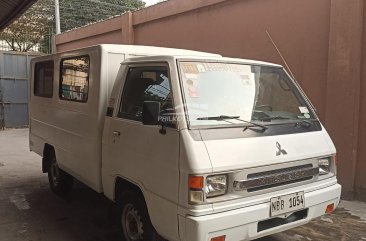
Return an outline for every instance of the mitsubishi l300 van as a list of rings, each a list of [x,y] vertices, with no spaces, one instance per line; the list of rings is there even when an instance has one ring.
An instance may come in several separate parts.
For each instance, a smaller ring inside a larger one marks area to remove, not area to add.
[[[70,191],[75,177],[97,192],[101,193],[117,204],[117,212],[122,238],[127,241],[144,240],[228,241],[249,240],[279,232],[305,224],[313,219],[333,211],[339,203],[341,192],[336,176],[336,150],[328,134],[318,118],[311,103],[294,79],[280,65],[250,60],[227,58],[214,54],[183,50],[141,46],[113,45],[99,45],[72,51],[34,58],[31,63],[32,69],[29,94],[30,120],[30,149],[42,156],[42,170],[48,174],[51,189],[58,195],[67,195]]]

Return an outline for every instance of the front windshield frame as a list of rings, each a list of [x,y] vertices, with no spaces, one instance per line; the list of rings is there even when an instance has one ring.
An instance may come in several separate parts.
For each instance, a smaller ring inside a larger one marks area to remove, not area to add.
[[[182,75],[181,63],[213,63],[211,64],[219,63],[223,64],[244,65],[273,68],[276,69],[281,69],[288,79],[291,85],[292,91],[294,95],[300,97],[304,102],[309,111],[313,118],[305,119],[303,120],[308,121],[315,121],[319,122],[319,120],[314,107],[305,93],[298,83],[288,72],[285,68],[279,65],[274,65],[262,63],[257,63],[253,64],[252,62],[240,61],[215,60],[209,59],[191,59],[188,58],[184,59],[177,59],[176,63],[179,82],[183,104],[185,119],[186,120],[188,129],[207,129],[230,128],[234,128],[251,126],[251,124],[242,122],[240,123],[236,123],[226,124],[222,123],[206,125],[192,125],[188,113],[186,97]],[[281,125],[292,124],[298,123],[302,121],[301,119],[291,119],[291,120],[271,122],[265,122],[261,121],[249,120],[250,122],[254,122],[255,124],[259,124],[270,127],[271,126]]]

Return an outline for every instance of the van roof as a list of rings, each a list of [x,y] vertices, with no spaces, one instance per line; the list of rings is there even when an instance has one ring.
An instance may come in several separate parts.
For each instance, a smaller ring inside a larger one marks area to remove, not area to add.
[[[109,44],[99,44],[78,49],[70,50],[63,52],[55,53],[58,54],[76,52],[79,50],[82,50],[96,48],[100,48],[104,51],[114,53],[124,53],[134,55],[125,61],[139,61],[133,57],[139,57],[139,60],[143,59],[150,60],[155,58],[164,56],[167,57],[172,57],[176,59],[201,59],[219,61],[234,62],[250,64],[257,65],[264,65],[282,67],[276,64],[254,60],[234,58],[230,58],[224,57],[219,54],[204,52],[183,49],[160,47],[151,46],[135,45]],[[42,56],[34,59],[42,59]]]
[[[190,50],[171,48],[160,47],[137,45],[132,45],[110,44],[98,44],[100,45],[95,45],[64,51],[38,57],[32,59],[32,62],[42,61],[42,59],[48,58],[51,56],[62,54],[76,54],[80,51],[91,49],[96,49],[100,48],[103,51],[113,53],[123,53],[133,55],[137,57],[148,56],[155,56],[159,55],[170,56],[185,56],[208,57],[222,57],[221,55],[217,54],[210,53]]]

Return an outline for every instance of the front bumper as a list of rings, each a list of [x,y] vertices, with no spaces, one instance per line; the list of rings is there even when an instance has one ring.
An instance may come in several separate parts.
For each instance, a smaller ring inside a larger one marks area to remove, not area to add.
[[[337,207],[340,201],[341,187],[338,183],[334,185],[311,192],[305,193],[305,200],[306,208],[308,209],[307,216],[303,219],[278,226],[261,231],[258,231],[258,226],[259,222],[271,219],[270,215],[270,204],[269,202],[229,211],[197,217],[189,216],[184,217],[180,216],[179,221],[180,225],[180,229],[184,234],[181,236],[182,240],[193,241],[198,241],[211,240],[211,238],[226,235],[226,241],[250,240],[269,235],[299,226],[307,223],[313,219],[325,214],[326,207],[333,203]]]

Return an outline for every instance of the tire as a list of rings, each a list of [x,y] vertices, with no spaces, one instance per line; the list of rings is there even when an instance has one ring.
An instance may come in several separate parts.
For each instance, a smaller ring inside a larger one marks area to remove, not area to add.
[[[158,235],[158,234],[151,223],[146,205],[144,199],[140,195],[133,191],[126,191],[121,195],[120,195],[117,201],[118,211],[118,222],[122,239],[124,241],[163,241],[164,239]]]
[[[50,159],[48,171],[48,177],[50,188],[56,195],[61,196],[66,196],[71,192],[73,185],[74,180],[73,177],[59,168],[57,162],[56,158],[54,154],[51,154]]]

